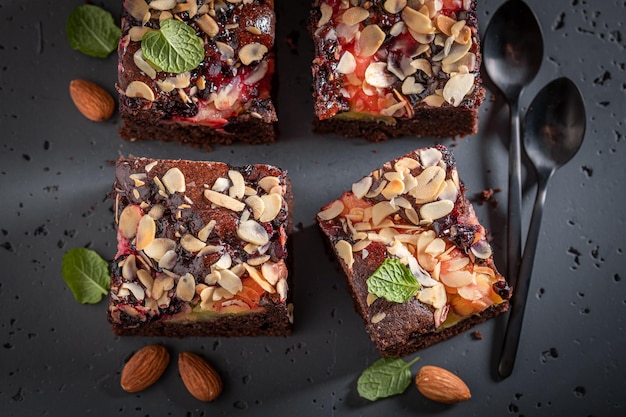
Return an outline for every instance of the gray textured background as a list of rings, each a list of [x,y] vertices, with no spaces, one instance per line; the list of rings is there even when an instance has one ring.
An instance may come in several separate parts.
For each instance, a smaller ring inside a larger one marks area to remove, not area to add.
[[[436,143],[433,139],[404,138],[378,144],[311,133],[312,106],[309,65],[313,48],[304,27],[310,1],[277,1],[280,142],[270,146],[222,146],[209,153],[172,144],[122,142],[116,134],[120,118],[96,125],[78,114],[68,94],[70,80],[83,78],[96,82],[115,94],[116,56],[96,60],[69,49],[64,32],[66,17],[82,0],[0,2],[0,214],[0,388],[0,414],[7,416],[61,415],[134,416],[271,415],[327,416],[434,415],[617,416],[626,413],[626,377],[624,321],[626,310],[624,199],[626,137],[626,34],[623,27],[626,5],[622,0],[527,1],[539,18],[545,40],[545,58],[539,74],[522,96],[521,105],[526,108],[537,91],[551,79],[568,75],[581,89],[588,113],[587,136],[579,154],[555,175],[550,185],[517,366],[509,380],[495,381],[493,363],[504,325],[502,317],[477,327],[485,338],[476,341],[469,332],[422,351],[414,372],[424,364],[441,365],[459,374],[471,386],[472,400],[449,407],[428,401],[411,386],[403,395],[373,403],[358,398],[355,386],[361,371],[378,357],[354,310],[335,262],[329,257],[313,217],[318,209],[371,169],[410,150]],[[296,199],[295,268],[296,330],[289,338],[221,339],[206,338],[175,340],[113,337],[105,318],[105,304],[78,305],[60,277],[61,259],[68,248],[88,246],[110,260],[116,249],[111,203],[106,197],[113,180],[112,159],[126,155],[223,161],[233,164],[272,163],[290,171]],[[488,83],[489,94],[482,108],[479,134],[461,140],[441,140],[454,148],[460,172],[472,197],[487,187],[503,189],[495,196],[500,204],[476,206],[479,217],[491,231],[502,271],[505,234],[508,109]],[[212,404],[199,403],[185,391],[173,360],[162,379],[148,390],[131,396],[118,387],[122,363],[137,349],[153,341],[165,344],[173,357],[186,349],[202,354],[216,366],[226,383],[223,395]],[[534,197],[534,173],[524,168],[524,231]],[[479,1],[482,32],[502,0]],[[119,23],[120,0],[93,1],[111,12]],[[297,52],[290,50],[285,38],[297,39]]]

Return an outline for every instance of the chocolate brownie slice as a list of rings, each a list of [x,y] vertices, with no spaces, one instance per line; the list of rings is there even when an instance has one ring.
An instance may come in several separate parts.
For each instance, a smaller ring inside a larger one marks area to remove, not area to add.
[[[250,165],[238,168],[224,163],[136,158],[120,158],[116,165],[116,177],[112,192],[117,230],[118,249],[113,261],[108,316],[114,334],[121,335],[161,336],[228,336],[289,335],[292,327],[292,279],[288,269],[288,238],[292,230],[292,195],[290,182],[285,171],[270,165]]]
[[[465,188],[458,175],[454,158],[446,146],[439,146],[417,150],[385,164],[354,184],[352,189],[327,205],[317,215],[319,225],[329,241],[344,271],[357,312],[362,316],[367,331],[381,355],[389,357],[403,356],[446,339],[507,310],[511,290],[495,266],[486,231],[477,218],[471,204],[465,197]]]
[[[227,144],[236,141],[251,143],[275,142],[277,117],[272,98],[272,88],[274,69],[275,14],[272,0],[205,1],[195,0],[180,1],[168,0],[151,1],[139,0],[124,0],[121,25],[122,35],[118,50],[119,61],[118,74],[119,108],[123,124],[119,131],[121,138],[132,141],[153,139],[186,143],[209,149],[213,143]],[[184,66],[191,59],[193,47],[200,60]]]
[[[485,96],[479,72],[481,57],[474,0],[314,0],[309,26],[315,45],[315,56],[312,66],[316,118],[314,122],[316,132],[363,137],[372,141],[380,141],[399,136],[421,136],[444,137],[463,136],[476,133],[478,129],[478,109]]]

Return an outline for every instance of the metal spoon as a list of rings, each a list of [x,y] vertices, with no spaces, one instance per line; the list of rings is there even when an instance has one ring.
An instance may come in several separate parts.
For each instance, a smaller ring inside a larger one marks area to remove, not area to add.
[[[569,161],[577,152],[583,140],[586,127],[586,119],[584,103],[577,86],[567,78],[560,78],[551,82],[542,89],[533,101],[526,114],[524,126],[524,146],[528,156],[534,164],[538,177],[538,187],[516,288],[511,301],[511,309],[505,335],[498,371],[501,377],[508,377],[512,372],[517,352],[534,259],[536,250],[548,183],[557,168]]]
[[[504,95],[509,104],[510,112],[509,177],[508,187],[507,232],[507,279],[511,285],[515,286],[521,255],[521,154],[519,98],[524,86],[530,83],[537,73],[543,59],[543,41],[540,27],[533,13],[522,0],[509,0],[502,5],[492,17],[484,37],[483,46],[483,61],[488,76]]]

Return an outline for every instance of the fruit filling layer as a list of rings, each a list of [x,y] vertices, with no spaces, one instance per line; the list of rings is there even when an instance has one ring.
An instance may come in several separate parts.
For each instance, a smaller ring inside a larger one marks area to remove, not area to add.
[[[114,191],[118,246],[112,269],[110,314],[114,322],[132,326],[148,321],[190,321],[208,319],[216,315],[261,311],[270,303],[285,303],[288,295],[287,242],[289,207],[284,197],[287,190],[287,181],[284,173],[274,167],[254,165],[239,169],[219,163],[191,163],[175,165],[171,162],[143,160],[135,163],[119,161]],[[196,170],[212,172],[213,178],[207,182],[198,183]]]
[[[422,106],[438,107],[472,105],[472,94],[478,84],[479,59],[477,29],[473,0],[321,0],[316,3],[314,18],[316,53],[313,66],[317,99],[326,103],[315,109],[320,120],[339,115],[357,118],[372,115],[382,118],[411,118],[416,108]]]
[[[270,94],[274,67],[275,17],[272,0],[188,0],[183,2],[174,0],[125,0],[122,23],[123,36],[119,45],[120,75],[118,89],[125,104],[131,108],[152,110],[160,114],[162,118],[181,123],[201,124],[218,128],[227,124],[229,118],[244,114],[270,122],[276,121]]]
[[[381,296],[392,302],[406,302],[415,298],[432,310],[435,329],[443,329],[510,298],[510,289],[493,264],[492,250],[488,242],[485,229],[479,222],[470,204],[460,204],[465,189],[459,179],[453,157],[445,147],[439,146],[416,151],[382,167],[354,184],[351,190],[326,206],[318,214],[318,219],[329,237],[344,268],[352,275],[359,276],[373,268],[379,268],[367,280],[367,306],[371,305]],[[368,256],[383,252],[384,264],[372,266]],[[384,325],[385,312],[369,317],[372,323]]]

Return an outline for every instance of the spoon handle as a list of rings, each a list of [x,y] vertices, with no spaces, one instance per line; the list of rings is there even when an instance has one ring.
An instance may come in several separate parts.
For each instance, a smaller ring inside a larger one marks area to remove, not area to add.
[[[508,191],[507,223],[507,280],[512,287],[515,287],[520,264],[521,252],[521,217],[522,203],[521,180],[521,133],[519,109],[517,100],[511,100],[510,107],[510,126],[511,124],[509,151],[509,168]]]
[[[514,365],[519,343],[525,309],[526,300],[529,292],[530,282],[542,218],[548,181],[554,171],[544,175],[540,175],[536,197],[530,223],[528,235],[524,249],[524,254],[522,259],[516,286],[513,295],[511,302],[511,309],[505,333],[504,340],[498,370],[499,375],[503,378],[510,376],[513,370]]]

